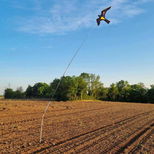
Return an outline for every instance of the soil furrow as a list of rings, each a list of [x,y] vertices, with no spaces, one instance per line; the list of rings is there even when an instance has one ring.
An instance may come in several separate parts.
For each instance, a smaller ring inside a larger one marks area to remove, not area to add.
[[[110,143],[106,140],[112,136],[113,137],[124,130],[126,130],[127,127],[130,127],[136,123],[136,121],[132,121],[129,123],[123,124],[120,128],[120,126],[113,130],[108,133],[110,134],[103,132],[101,132],[103,133],[98,135],[100,136],[95,136],[97,137],[92,139],[94,140],[87,140],[87,143],[85,143],[80,146],[79,146],[76,148],[67,152],[72,153],[70,152],[74,153],[79,153],[83,152],[84,154],[84,151],[97,145],[98,144],[102,144],[106,147],[107,147],[107,143],[109,145],[108,143]],[[106,149],[106,150],[101,153],[105,153],[109,152],[109,149]],[[139,119],[141,120],[145,120],[145,116],[143,119]],[[99,148],[102,146],[98,146]],[[110,145],[112,145],[111,142]],[[112,148],[110,147],[109,147],[110,149]],[[137,120],[139,120],[138,118]],[[104,133],[106,134],[103,134]],[[100,150],[101,152],[101,149]]]
[[[85,141],[89,140],[86,138],[91,137],[91,138],[94,137],[94,139],[96,135],[99,135],[98,136],[103,133],[108,131],[110,131],[116,128],[121,126],[126,123],[130,121],[131,122],[132,120],[140,118],[140,116],[144,116],[147,115],[153,111],[145,113],[144,113],[130,117],[115,123],[114,127],[112,124],[104,127],[99,128],[90,132],[84,133],[86,134],[82,134],[78,136],[76,136],[74,137],[58,143],[54,146],[54,149],[49,152],[55,152],[57,150],[59,151],[60,149],[59,144],[63,150],[64,149],[65,149],[67,146],[69,150],[69,146],[70,148],[74,148],[74,144],[76,143],[71,142],[76,139],[80,139],[78,140],[80,141],[77,140],[77,142],[81,142],[82,142],[83,139],[83,143],[85,139]],[[48,149],[52,147],[53,146],[49,147],[51,146],[47,147],[44,147],[44,148],[37,151],[35,151],[35,153],[40,152],[41,152]],[[84,137],[81,141],[80,140],[81,139],[79,138]],[[55,148],[57,145],[58,147],[55,150]],[[79,146],[77,145],[79,144],[75,145],[75,146]],[[97,134],[95,134],[96,132]],[[93,135],[95,136],[92,136]],[[68,142],[70,143],[67,143]]]
[[[105,108],[100,108],[98,109],[94,109],[86,110],[77,112],[62,114],[54,115],[46,116],[45,120],[46,119],[49,119],[54,116],[59,117],[65,116],[69,116],[78,114],[90,112],[102,110],[107,109]],[[6,123],[1,122],[0,125],[1,126],[7,125],[11,125],[23,123],[27,123],[28,122],[40,120],[41,116],[41,114],[39,118],[27,119],[19,121],[15,121]]]
[[[40,145],[39,141],[40,125],[42,112],[48,101],[24,101],[6,100],[4,101],[0,101],[0,107],[1,111],[0,118],[0,153],[43,153],[41,154],[48,153],[68,153],[93,154],[117,152],[126,153],[145,153],[143,152],[154,153],[154,130],[153,126],[154,114],[154,105],[150,104],[130,103],[88,101],[68,102],[53,102],[44,120],[43,141]]]
[[[127,148],[133,145],[131,144],[133,144],[143,135],[150,129],[151,129],[152,124],[153,125],[152,121],[153,123],[153,119],[149,121],[145,124],[137,129],[136,131],[132,132],[130,136],[126,136],[123,140],[121,140],[114,145],[113,144],[111,154],[112,152],[112,151],[116,154],[122,153],[126,153],[124,152],[129,149]]]
[[[108,135],[104,137],[99,137],[99,139],[94,141],[93,143],[89,144],[85,147],[83,146],[84,147],[80,149],[76,151],[76,149],[74,153],[89,153],[89,151],[95,151],[95,153],[115,153],[117,149],[119,144],[124,142],[128,137],[132,135],[142,127],[137,128],[139,129],[134,129],[134,131],[131,130],[129,133],[129,130],[126,134],[126,126],[125,128],[118,131],[118,130],[114,133]],[[153,120],[149,121],[152,122],[152,121]],[[120,139],[118,137],[119,135]],[[133,124],[132,126],[134,127]],[[103,151],[101,150],[104,149]],[[146,124],[147,126],[147,123]]]
[[[141,150],[141,145],[145,144],[148,140],[150,137],[151,136],[154,134],[154,123],[152,124],[147,128],[144,130],[143,129],[143,133],[145,130],[145,133],[141,134],[141,135],[135,143],[131,143],[133,144],[129,147],[127,147],[129,148],[124,150],[126,151],[130,151],[127,153],[137,153],[137,150],[138,152],[140,148]]]

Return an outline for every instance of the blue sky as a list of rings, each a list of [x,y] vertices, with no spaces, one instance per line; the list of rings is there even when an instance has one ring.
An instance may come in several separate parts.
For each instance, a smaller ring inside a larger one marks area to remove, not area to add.
[[[134,83],[143,82],[147,86],[154,84],[154,15],[153,11],[154,5],[154,0],[81,0],[11,0],[1,0],[0,7],[0,82],[0,93],[3,93],[3,90],[9,86],[15,89],[20,86],[26,88],[29,84],[32,85],[37,82],[45,82],[49,83],[55,78],[61,76],[65,69],[75,50],[80,44],[87,34],[90,34],[86,42],[68,71],[66,75],[78,75],[83,72],[99,74],[103,83],[107,86],[122,79]],[[110,26],[103,22],[99,28],[96,24],[95,20],[101,9],[111,5],[112,9],[108,12],[107,17],[111,22]]]

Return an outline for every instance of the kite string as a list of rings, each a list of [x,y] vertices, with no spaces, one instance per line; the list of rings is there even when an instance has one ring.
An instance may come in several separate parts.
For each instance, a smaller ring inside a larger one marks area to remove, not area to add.
[[[60,80],[59,81],[55,90],[54,93],[53,93],[51,98],[53,98],[55,95],[60,85],[63,78],[67,72],[72,63],[81,49],[85,43],[88,38],[88,37],[90,33],[90,30],[82,41],[79,47],[76,49],[74,54],[67,66]],[[49,101],[46,107],[42,116],[41,122],[40,135],[40,143],[42,143],[43,132],[44,120],[46,114],[49,107],[51,103],[51,101]]]

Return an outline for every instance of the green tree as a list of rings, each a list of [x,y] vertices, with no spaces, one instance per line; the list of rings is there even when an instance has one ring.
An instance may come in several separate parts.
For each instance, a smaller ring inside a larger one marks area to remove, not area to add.
[[[147,101],[150,103],[154,103],[154,85],[151,85],[151,88],[148,90],[147,95]]]
[[[87,96],[88,91],[87,88],[87,83],[83,78],[79,76],[80,77],[76,77],[75,80],[76,85],[75,83],[76,87],[75,85],[76,89],[75,87],[76,91],[76,99],[87,99],[88,94]]]
[[[128,101],[129,93],[130,93],[130,89],[131,87],[127,81],[122,80],[116,83],[116,88],[117,86],[118,92],[117,101]]]
[[[110,89],[103,87],[102,87],[98,89],[97,99],[100,100],[105,100],[103,101],[108,100],[108,92],[109,94],[108,90]]]
[[[32,91],[32,96],[35,98],[46,98],[47,96],[47,94],[49,90],[49,85],[45,83],[40,83],[42,82],[38,83],[37,83],[33,86]],[[30,93],[30,90],[29,91]]]
[[[16,88],[18,89],[12,93],[14,93],[14,98],[18,99],[22,99],[25,98],[25,93],[23,92],[23,88],[22,87],[18,87],[20,88]]]
[[[52,91],[55,95],[54,94],[54,99],[58,100],[62,100],[65,101],[70,99],[70,96],[72,96],[73,90],[72,86],[74,85],[73,80],[70,76],[65,76],[67,77],[63,77],[60,79],[56,79],[51,83],[51,87]],[[58,89],[56,89],[58,85],[59,83],[59,85]]]
[[[131,85],[129,99],[129,101],[134,102],[146,102],[146,98],[147,100],[146,96],[147,90],[144,85],[143,83],[141,83],[137,84]]]
[[[116,84],[111,84],[108,90],[108,100],[113,101],[117,101],[118,100],[119,92],[117,87]]]
[[[13,89],[9,88],[7,88],[6,90],[5,88],[4,97],[6,99],[10,99],[14,98],[14,93]]]
[[[83,73],[79,76],[84,79],[84,80],[87,84],[87,94],[92,98],[96,99],[98,96],[98,95],[101,87],[102,89],[103,85],[100,80],[100,76],[93,74]]]
[[[26,90],[25,92],[26,98],[32,98],[33,96],[33,87],[29,85]]]

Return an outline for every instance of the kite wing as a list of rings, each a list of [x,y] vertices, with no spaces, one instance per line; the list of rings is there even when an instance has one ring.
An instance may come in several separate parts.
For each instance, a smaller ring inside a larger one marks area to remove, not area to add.
[[[111,6],[103,10],[101,15],[105,17],[106,13],[110,8],[111,10]]]
[[[96,20],[98,27],[100,24],[100,18],[99,18],[97,19]]]

